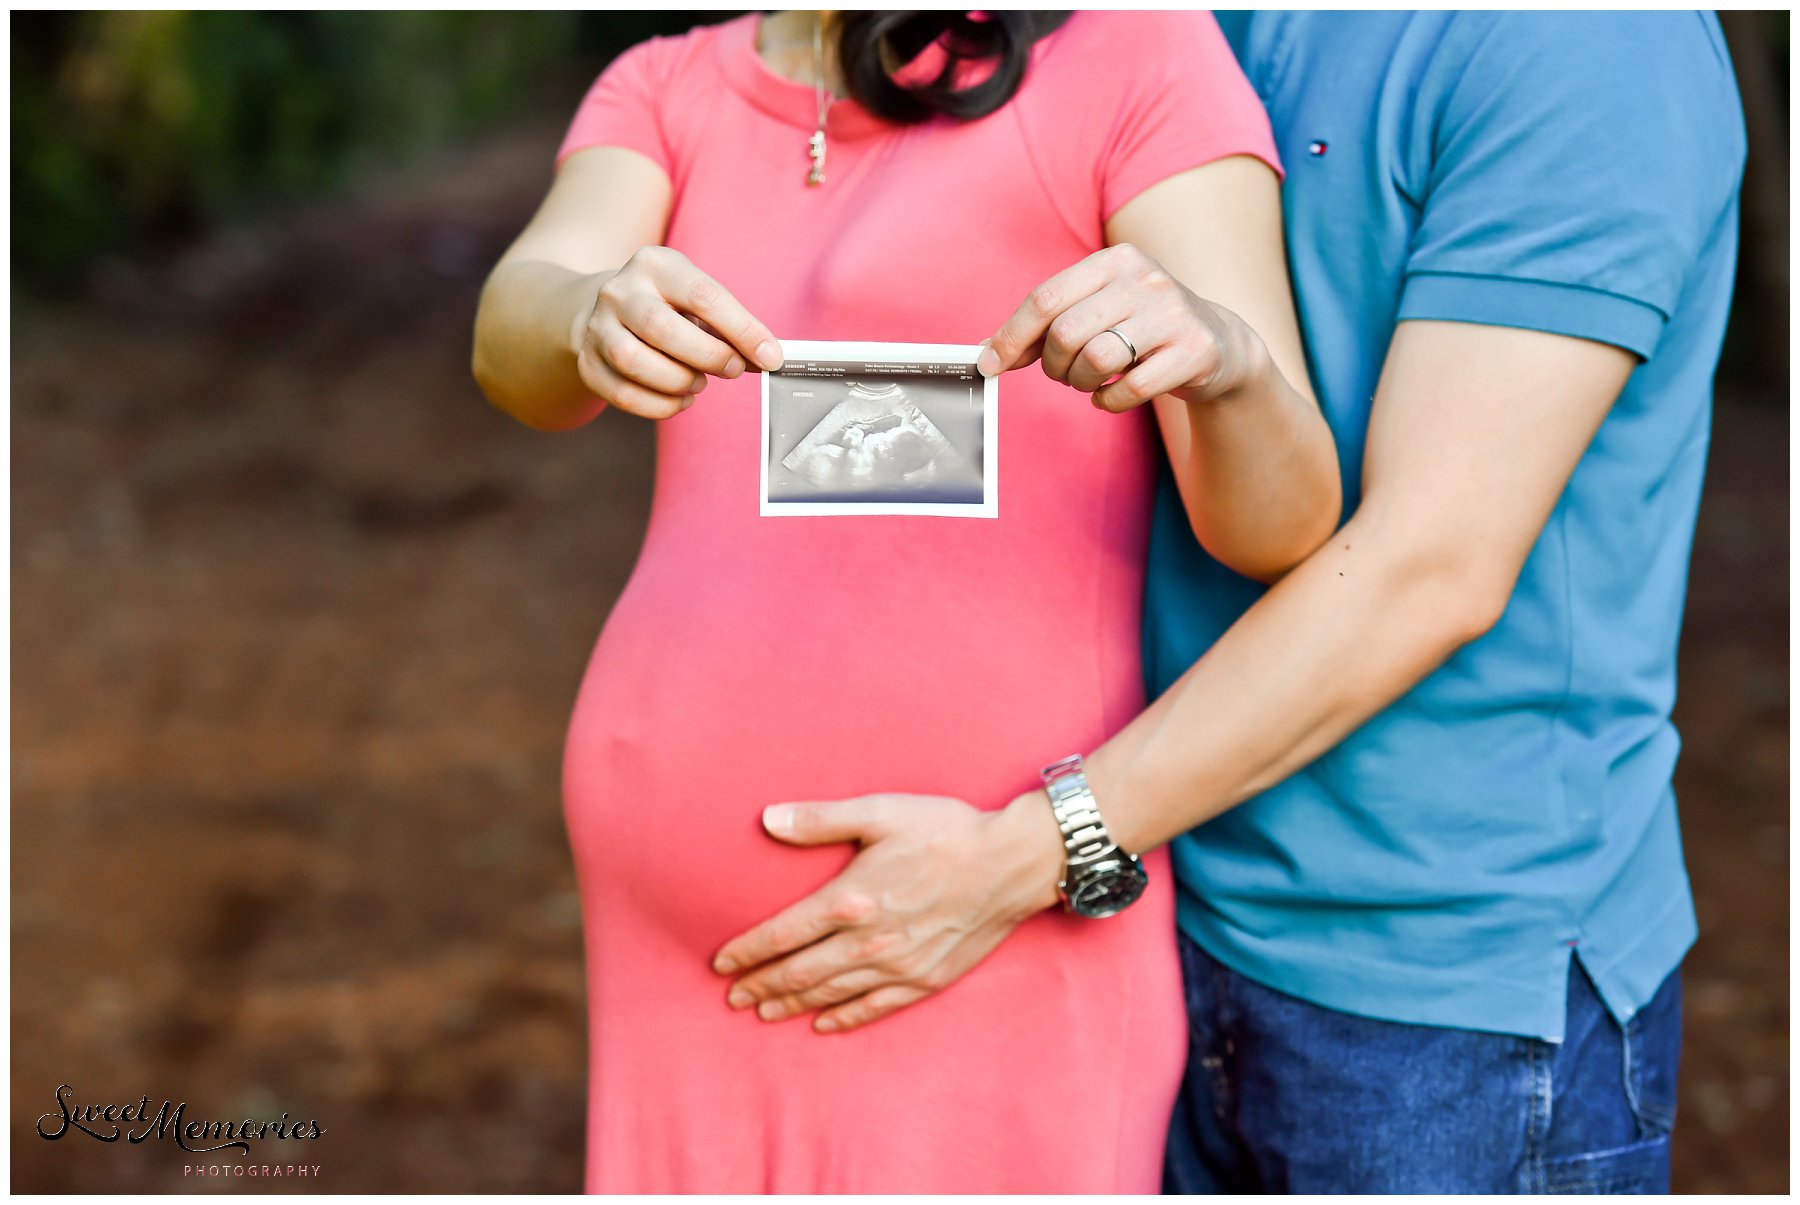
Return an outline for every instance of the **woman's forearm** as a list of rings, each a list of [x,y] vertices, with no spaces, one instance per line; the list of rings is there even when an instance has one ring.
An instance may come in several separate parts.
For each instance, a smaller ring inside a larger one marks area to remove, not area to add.
[[[1337,525],[1342,501],[1338,465],[1331,434],[1317,406],[1290,385],[1252,334],[1256,347],[1245,354],[1255,362],[1240,385],[1219,396],[1185,402],[1165,398],[1159,405],[1183,407],[1186,424],[1163,423],[1166,436],[1177,426],[1186,425],[1185,448],[1170,447],[1171,463],[1195,536],[1213,557],[1242,575],[1266,582],[1277,579],[1323,544]]]
[[[612,272],[582,273],[545,261],[519,260],[496,267],[483,289],[476,317],[472,370],[487,399],[519,421],[541,431],[565,431],[589,422],[606,406],[584,383],[577,368],[579,333],[594,308],[598,290]]]
[[[1193,373],[1156,402],[1171,462],[1196,536],[1214,557],[1240,574],[1265,581],[1277,579],[1325,541],[1338,523],[1341,493],[1334,441],[1311,395],[1306,359],[1287,276],[1278,175],[1262,160],[1242,155],[1222,159],[1155,184],[1119,209],[1106,223],[1109,241],[1137,245],[1154,261],[1156,270],[1139,276],[1140,294],[1174,293],[1184,304],[1173,309],[1181,321],[1162,328],[1173,363]],[[1123,328],[1148,361],[1155,362],[1156,331],[1135,315]],[[1183,288],[1143,291],[1142,286],[1170,276]]]

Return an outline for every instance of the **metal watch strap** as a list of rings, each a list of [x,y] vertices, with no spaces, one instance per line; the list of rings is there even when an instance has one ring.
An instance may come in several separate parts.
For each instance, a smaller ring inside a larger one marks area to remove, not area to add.
[[[1106,828],[1082,768],[1084,760],[1077,754],[1044,768],[1041,773],[1054,815],[1062,834],[1069,863],[1073,866],[1092,861],[1118,847]]]

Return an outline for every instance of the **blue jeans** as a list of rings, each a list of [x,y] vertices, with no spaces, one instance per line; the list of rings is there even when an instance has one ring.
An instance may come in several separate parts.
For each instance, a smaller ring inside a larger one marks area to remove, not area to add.
[[[1190,1023],[1189,1063],[1172,1122],[1165,1171],[1165,1193],[1667,1193],[1680,1035],[1679,971],[1669,977],[1649,1004],[1621,1028],[1601,1004],[1585,972],[1571,959],[1566,1037],[1562,1042],[1373,1020],[1323,1008],[1258,984],[1223,966],[1185,937],[1180,938]]]

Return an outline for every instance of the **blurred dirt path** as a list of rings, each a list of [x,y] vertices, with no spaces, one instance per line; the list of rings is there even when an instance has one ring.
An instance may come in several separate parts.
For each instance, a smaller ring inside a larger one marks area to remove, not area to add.
[[[585,1044],[579,915],[557,794],[562,729],[592,641],[636,554],[651,480],[649,428],[613,414],[570,436],[537,436],[488,409],[467,376],[469,325],[481,276],[542,195],[561,117],[513,127],[441,161],[372,182],[358,201],[302,208],[153,266],[112,265],[82,308],[16,316],[13,373],[13,1185],[15,1190],[117,1192],[243,1189],[245,1183],[187,1180],[171,1143],[42,1142],[31,1127],[65,1081],[85,1100],[185,1099],[198,1117],[317,1117],[330,1133],[303,1154],[324,1167],[317,1183],[260,1181],[254,1191],[570,1191],[580,1188]],[[1783,1192],[1787,1173],[1787,835],[1786,409],[1721,402],[1683,665],[1681,801],[1706,937],[1691,963],[1678,1182],[1686,1190]]]

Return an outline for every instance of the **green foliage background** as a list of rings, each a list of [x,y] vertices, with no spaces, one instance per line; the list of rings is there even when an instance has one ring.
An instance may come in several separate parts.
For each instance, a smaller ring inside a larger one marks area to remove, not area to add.
[[[31,297],[76,293],[98,255],[133,252],[230,222],[277,202],[331,192],[370,164],[417,158],[510,112],[543,103],[565,113],[594,74],[619,51],[645,38],[731,18],[736,12],[593,10],[576,12],[488,11],[103,11],[12,14],[12,283]],[[1783,385],[1787,379],[1788,215],[1787,167],[1788,13],[1723,12],[1750,124],[1752,161],[1745,182],[1737,304],[1724,355],[1725,373]]]
[[[91,11],[12,14],[12,241],[15,281],[42,292],[65,292],[94,257],[233,219],[273,200],[329,191],[371,162],[420,155],[521,106],[555,98],[562,103],[618,50],[650,35],[732,15],[678,12]]]

